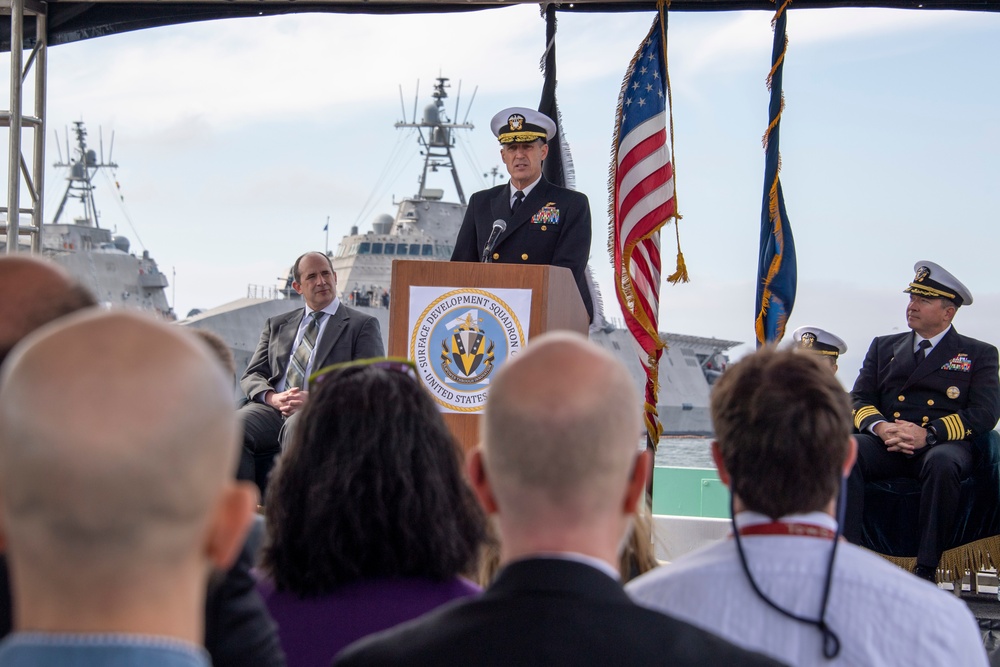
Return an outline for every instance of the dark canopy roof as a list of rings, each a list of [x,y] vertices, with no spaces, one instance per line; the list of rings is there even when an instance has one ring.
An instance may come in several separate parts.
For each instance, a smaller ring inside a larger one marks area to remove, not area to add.
[[[216,19],[279,15],[303,12],[388,14],[466,12],[519,4],[519,1],[471,0],[459,2],[451,0],[313,0],[306,2],[294,0],[198,0],[189,2],[139,1],[106,1],[87,2],[53,0],[48,2],[49,44],[55,45],[140,29]],[[1000,0],[795,0],[789,9],[852,7],[882,7],[924,10],[941,9],[984,11],[1000,11]],[[775,10],[775,4],[766,0],[671,0],[670,11]],[[615,12],[654,11],[656,2],[642,1],[575,0],[557,5],[559,11],[588,12]],[[0,19],[0,49],[7,52],[10,47],[10,21]],[[27,15],[24,33],[26,47],[32,46],[34,39],[34,19]]]

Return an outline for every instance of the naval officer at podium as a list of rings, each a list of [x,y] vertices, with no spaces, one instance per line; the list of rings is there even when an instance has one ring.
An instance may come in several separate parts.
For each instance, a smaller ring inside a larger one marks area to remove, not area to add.
[[[573,273],[590,320],[593,320],[593,305],[586,279],[586,269],[591,243],[591,217],[588,199],[584,194],[548,183],[542,174],[542,164],[548,153],[548,141],[556,135],[556,124],[545,115],[528,108],[512,107],[499,112],[492,120],[491,127],[501,145],[501,157],[510,175],[509,183],[473,194],[455,244],[452,261],[489,262],[516,264],[547,264],[569,268]]]

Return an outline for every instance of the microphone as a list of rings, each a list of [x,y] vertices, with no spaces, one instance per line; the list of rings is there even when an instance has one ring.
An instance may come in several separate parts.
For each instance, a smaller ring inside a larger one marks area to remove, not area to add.
[[[494,246],[499,236],[505,231],[507,224],[504,220],[498,219],[494,221],[491,234],[484,247],[482,255],[482,263],[488,263],[492,260],[490,256]]]

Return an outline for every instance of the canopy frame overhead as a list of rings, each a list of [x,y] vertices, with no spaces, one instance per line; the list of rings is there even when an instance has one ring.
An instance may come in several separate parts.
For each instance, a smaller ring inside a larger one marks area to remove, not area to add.
[[[47,3],[47,43],[52,46],[140,29],[216,19],[282,15],[294,13],[355,13],[378,14],[445,13],[476,11],[521,4],[555,4],[558,12],[617,12],[656,11],[656,0],[577,0],[560,3],[540,3],[523,0],[310,0],[192,0],[185,2],[171,2],[159,0],[96,0],[87,2],[74,0],[53,0]],[[874,7],[928,10],[1000,11],[1000,0],[795,0],[793,9],[859,7]],[[669,11],[717,11],[754,10],[775,11],[774,2],[767,0],[671,0]],[[23,32],[25,46],[32,48],[35,16],[26,15]],[[11,28],[0,21],[0,50],[10,50]],[[8,7],[19,0],[1,0],[0,8]]]

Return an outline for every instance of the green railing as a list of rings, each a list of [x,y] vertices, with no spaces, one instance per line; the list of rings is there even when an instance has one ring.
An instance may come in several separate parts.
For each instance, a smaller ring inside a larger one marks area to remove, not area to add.
[[[711,518],[729,518],[729,493],[727,488],[719,479],[715,469],[695,468],[656,467],[654,471],[653,514],[659,514]]]

